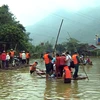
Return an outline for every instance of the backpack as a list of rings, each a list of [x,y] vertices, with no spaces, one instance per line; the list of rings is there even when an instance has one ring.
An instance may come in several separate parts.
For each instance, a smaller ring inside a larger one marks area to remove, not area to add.
[[[72,61],[70,61],[70,66],[71,68],[75,68],[74,62]]]
[[[75,68],[74,63],[72,60],[72,58],[71,60],[69,56],[68,56],[70,60],[70,66],[68,67],[73,68]]]
[[[77,55],[76,57],[79,65],[79,63],[81,63],[80,59]]]

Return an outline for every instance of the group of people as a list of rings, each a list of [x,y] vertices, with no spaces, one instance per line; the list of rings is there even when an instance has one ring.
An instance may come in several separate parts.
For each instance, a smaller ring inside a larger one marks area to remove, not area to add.
[[[83,64],[84,65],[89,64],[87,65],[92,65],[92,62],[89,56],[86,56],[85,59],[83,54],[82,56],[81,54],[80,59]]]
[[[25,63],[29,64],[30,57],[30,53],[27,51],[28,52],[23,51],[16,55],[16,52],[12,49],[8,52],[7,53],[4,49],[4,51],[0,53],[0,68],[6,69],[10,66],[9,65],[13,66],[17,66],[15,65],[17,61],[17,63],[19,66],[18,62],[19,63],[25,64]]]
[[[73,55],[72,56],[68,53],[70,52],[62,53],[61,55],[57,53],[56,53],[55,57],[53,53],[53,57],[50,53],[50,52],[47,51],[43,56],[44,62],[45,62],[46,72],[46,78],[50,77],[52,74],[56,76],[57,78],[62,77],[64,78],[64,83],[70,83],[71,81],[72,76],[75,80],[78,76],[79,65],[80,61],[79,56],[77,52],[75,51]],[[72,68],[70,65],[71,61],[75,62],[74,63],[74,67],[75,65],[74,70],[75,68],[74,74]]]

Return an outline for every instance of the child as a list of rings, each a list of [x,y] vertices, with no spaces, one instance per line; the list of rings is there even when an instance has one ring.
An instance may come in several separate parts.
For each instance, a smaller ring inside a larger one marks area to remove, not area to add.
[[[63,70],[63,73],[64,83],[71,83],[71,71],[70,71],[68,66],[65,66]]]
[[[38,64],[38,62],[34,62],[31,66],[30,64],[30,74],[32,74],[35,70],[36,72],[36,67]]]

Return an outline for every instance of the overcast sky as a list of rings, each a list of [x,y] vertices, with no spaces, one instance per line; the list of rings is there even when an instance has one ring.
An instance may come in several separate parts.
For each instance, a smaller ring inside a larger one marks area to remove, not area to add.
[[[83,9],[94,8],[99,6],[100,4],[100,0],[0,0],[0,6],[4,5],[2,4],[7,4],[9,7],[11,12],[14,14],[18,21],[25,26],[31,25],[37,22],[43,18],[44,18],[50,14],[50,13],[54,12],[59,9],[62,9],[67,10],[71,12],[75,12],[80,11]]]

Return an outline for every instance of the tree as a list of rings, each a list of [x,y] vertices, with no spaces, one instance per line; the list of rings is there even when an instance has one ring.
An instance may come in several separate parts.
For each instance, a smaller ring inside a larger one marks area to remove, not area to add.
[[[0,26],[8,23],[12,23],[14,20],[15,19],[12,13],[9,12],[9,8],[8,5],[4,5],[0,7]]]
[[[74,38],[70,38],[66,40],[68,41],[66,44],[66,48],[67,50],[72,52],[77,51],[77,49],[79,41]]]
[[[63,42],[62,44],[57,44],[56,48],[57,50],[56,51],[60,53],[67,51],[66,50],[66,46]]]
[[[16,19],[13,14],[9,12],[9,8],[8,5],[2,5],[4,6],[0,7],[0,41],[2,41],[6,43],[8,43],[11,45],[7,48],[5,49],[8,49],[13,48],[14,50],[14,48],[20,50],[18,51],[22,50],[26,50],[31,46],[33,45],[30,43],[31,39],[29,38],[29,34],[31,33],[26,32],[25,28],[21,23],[20,25],[19,21],[16,21]]]

